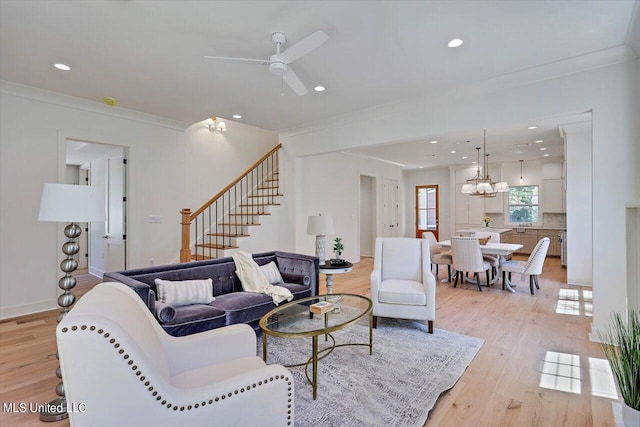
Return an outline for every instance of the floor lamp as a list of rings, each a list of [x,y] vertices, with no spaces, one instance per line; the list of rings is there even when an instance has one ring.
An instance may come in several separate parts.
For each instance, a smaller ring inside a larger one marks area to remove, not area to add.
[[[63,229],[68,241],[62,245],[62,252],[66,257],[60,264],[60,268],[65,274],[58,282],[58,286],[64,291],[57,299],[58,304],[63,310],[57,317],[58,323],[64,318],[75,301],[75,296],[70,292],[76,286],[76,280],[71,273],[76,270],[78,264],[74,257],[78,252],[80,248],[76,240],[81,234],[82,230],[78,223],[105,221],[105,190],[99,187],[59,184],[44,184],[38,220],[43,221],[70,223]],[[66,399],[60,366],[57,367],[56,374],[61,380],[56,387],[56,392],[59,397],[45,406],[45,410],[40,412],[40,420],[49,422],[62,420],[68,417]]]
[[[316,251],[315,254],[319,259],[319,265],[325,265],[325,247],[326,235],[334,233],[333,220],[332,216],[323,216],[320,214],[317,216],[309,216],[307,227],[307,234],[316,236],[315,247]]]

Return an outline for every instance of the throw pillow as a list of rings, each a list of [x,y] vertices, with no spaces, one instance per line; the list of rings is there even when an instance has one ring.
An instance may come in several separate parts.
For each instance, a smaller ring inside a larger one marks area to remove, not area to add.
[[[158,301],[174,306],[179,306],[195,304],[208,304],[214,301],[213,292],[212,279],[195,280],[173,281],[159,279],[155,279],[155,283],[158,291]]]
[[[168,323],[174,321],[176,314],[176,309],[172,306],[158,301],[156,304],[156,309],[155,314],[160,323]]]
[[[280,283],[285,283],[274,261],[272,261],[266,265],[260,266],[260,270],[267,279],[271,285],[279,284]]]

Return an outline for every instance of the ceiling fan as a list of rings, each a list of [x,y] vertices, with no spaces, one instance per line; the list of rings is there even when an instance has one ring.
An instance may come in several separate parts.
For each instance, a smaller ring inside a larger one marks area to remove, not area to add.
[[[280,32],[276,32],[272,34],[271,38],[276,47],[276,53],[272,55],[267,59],[260,59],[210,56],[205,56],[205,58],[210,59],[240,61],[268,64],[270,73],[283,77],[283,79],[297,95],[301,96],[307,94],[307,89],[292,69],[289,64],[306,55],[320,46],[328,40],[327,34],[320,30],[318,30],[290,47],[281,53],[281,47],[286,44],[287,39],[284,33]]]

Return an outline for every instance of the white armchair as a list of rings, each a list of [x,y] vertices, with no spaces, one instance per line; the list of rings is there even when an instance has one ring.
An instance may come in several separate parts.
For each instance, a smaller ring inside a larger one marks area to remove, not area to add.
[[[70,413],[71,427],[128,426],[196,426],[213,425],[236,426],[259,425],[294,425],[294,385],[290,371],[279,365],[267,365],[257,354],[256,334],[248,325],[234,325],[183,337],[172,337],[163,330],[142,301],[129,287],[120,283],[102,283],[84,295],[57,327],[57,340],[62,374],[68,403],[78,410]]]
[[[433,323],[435,319],[435,278],[430,269],[431,264],[429,243],[427,239],[403,238],[377,238],[375,246],[374,269],[371,275],[371,297],[373,304],[373,327],[377,327],[377,317],[383,317],[418,320],[427,320],[429,333],[433,333]]]

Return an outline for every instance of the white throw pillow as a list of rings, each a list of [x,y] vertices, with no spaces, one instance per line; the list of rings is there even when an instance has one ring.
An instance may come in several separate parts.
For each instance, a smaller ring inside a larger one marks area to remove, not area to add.
[[[274,261],[273,261],[265,265],[260,266],[260,270],[267,279],[270,284],[273,285],[281,283],[285,283]]]
[[[212,283],[212,279],[208,279],[177,281],[172,281],[160,279],[155,279],[155,283],[158,291],[158,300],[167,304],[174,306],[181,306],[195,304],[208,304],[214,301]]]

